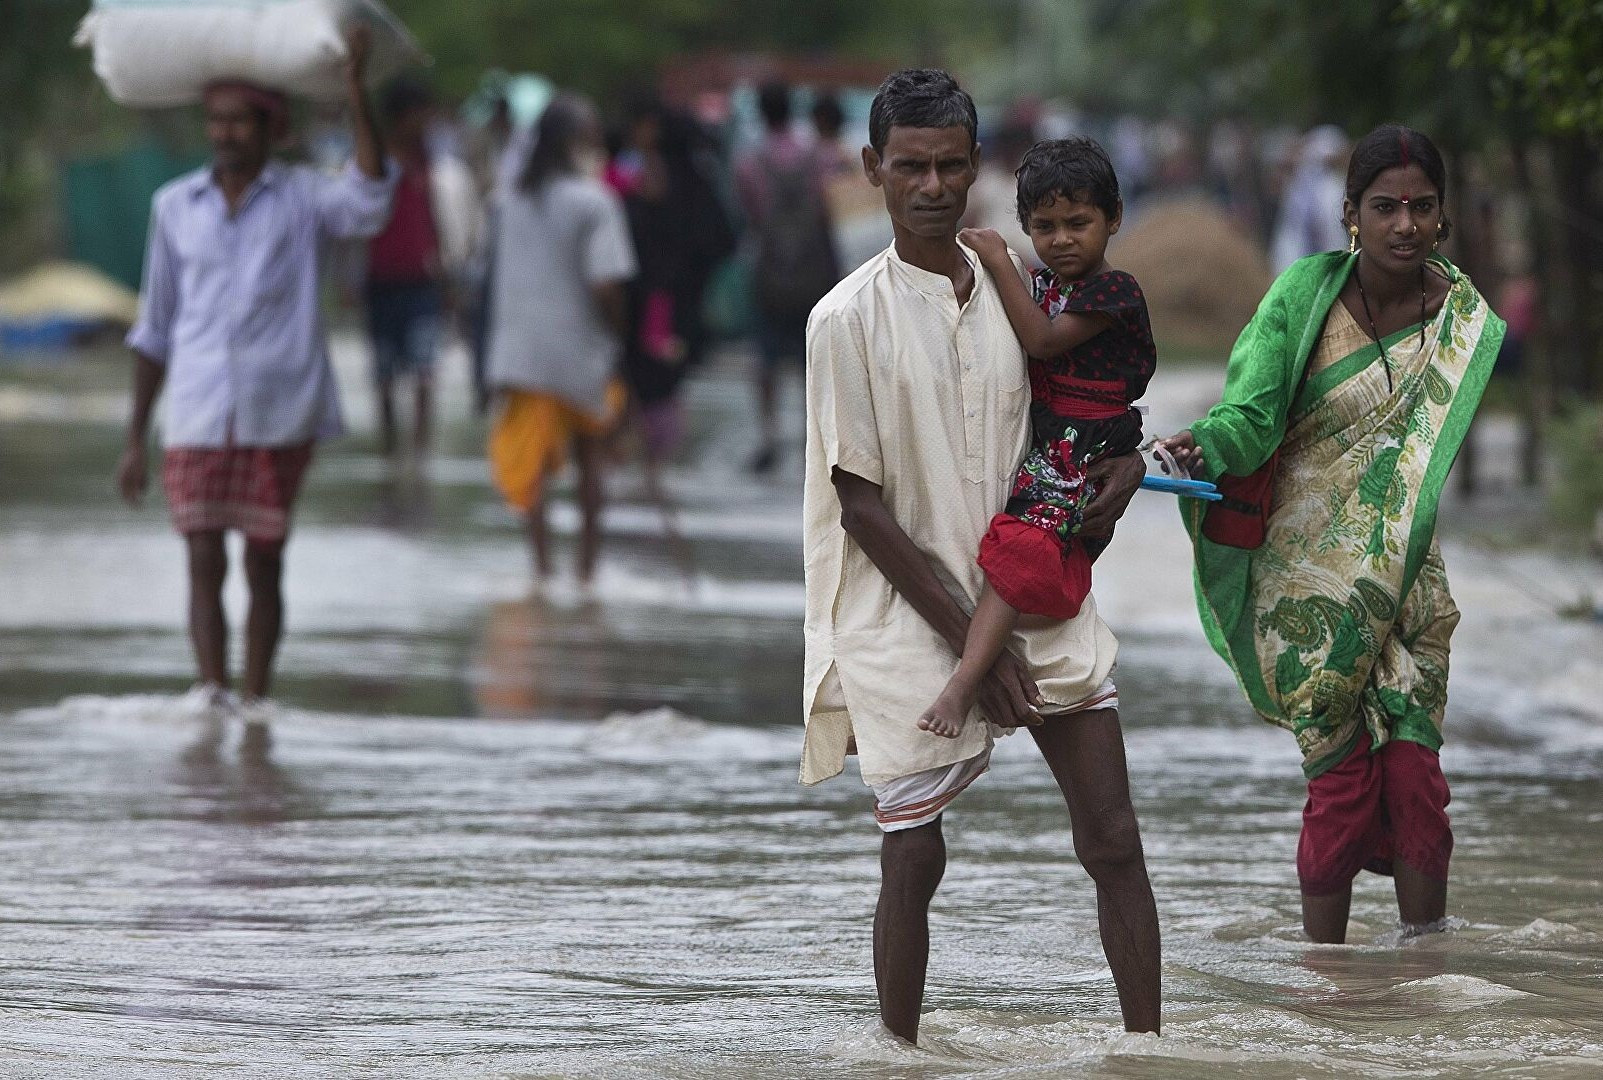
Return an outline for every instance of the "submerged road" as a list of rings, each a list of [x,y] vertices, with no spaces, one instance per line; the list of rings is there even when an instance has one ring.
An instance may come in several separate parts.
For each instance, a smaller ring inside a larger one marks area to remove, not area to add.
[[[1536,549],[1490,552],[1516,495],[1447,506],[1444,549],[1464,620],[1455,648],[1445,767],[1454,788],[1453,932],[1398,942],[1387,881],[1360,881],[1352,946],[1316,949],[1301,941],[1292,861],[1303,791],[1290,738],[1253,720],[1191,612],[1187,549],[1169,496],[1140,495],[1095,574],[1098,602],[1124,644],[1119,677],[1133,778],[1165,934],[1166,1037],[1121,1036],[1113,988],[1095,940],[1092,890],[1069,850],[1065,813],[1027,739],[1004,740],[994,768],[948,815],[951,868],[936,905],[926,1047],[914,1053],[877,1033],[867,944],[879,844],[854,774],[808,790],[796,785],[800,654],[799,443],[773,483],[743,473],[755,437],[736,355],[692,383],[692,445],[669,479],[696,565],[688,579],[631,469],[616,475],[603,572],[588,595],[564,577],[534,595],[517,526],[490,492],[458,365],[447,366],[443,449],[421,475],[393,471],[373,453],[360,348],[342,336],[336,350],[357,435],[320,451],[289,558],[289,627],[269,737],[210,720],[185,700],[182,553],[157,504],[132,513],[110,495],[126,372],[115,362],[0,371],[0,921],[0,1076],[632,1076],[1581,1077],[1603,1070],[1603,909],[1596,852],[1603,811],[1598,625],[1554,613],[1602,584],[1595,568]],[[1171,431],[1212,400],[1219,373],[1178,367],[1154,381],[1152,431]]]

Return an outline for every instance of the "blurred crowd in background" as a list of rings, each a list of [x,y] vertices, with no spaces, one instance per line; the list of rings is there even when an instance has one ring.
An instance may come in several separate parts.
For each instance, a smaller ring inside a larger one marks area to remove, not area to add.
[[[1527,417],[1522,473],[1539,481],[1544,453],[1558,453],[1560,477],[1593,454],[1598,368],[1594,328],[1603,252],[1595,129],[1601,124],[1580,85],[1593,32],[1564,4],[1539,20],[1481,4],[1439,9],[1431,0],[1398,0],[1366,13],[1322,11],[1317,4],[1222,6],[1015,3],[964,15],[962,5],[890,3],[871,12],[831,1],[806,15],[747,0],[727,7],[689,5],[674,18],[622,0],[534,14],[514,0],[484,0],[457,14],[406,1],[392,5],[438,63],[379,90],[385,126],[410,175],[399,204],[428,212],[401,216],[411,238],[343,252],[331,281],[350,312],[419,309],[415,341],[379,334],[375,372],[386,448],[427,442],[433,404],[426,393],[409,398],[408,350],[435,353],[452,334],[467,342],[484,407],[498,204],[517,187],[542,110],[564,88],[592,95],[605,139],[592,164],[624,205],[640,274],[630,282],[626,365],[634,416],[651,461],[673,455],[682,432],[677,391],[719,343],[752,344],[752,470],[767,474],[784,460],[774,421],[776,394],[798,372],[795,317],[763,316],[758,251],[778,233],[816,230],[803,213],[761,229],[762,160],[809,163],[835,275],[843,275],[890,241],[888,222],[858,163],[872,91],[890,69],[924,61],[952,66],[980,101],[984,172],[970,196],[970,223],[1001,229],[1026,259],[1031,256],[1014,216],[1012,168],[1034,140],[1086,133],[1107,146],[1122,182],[1127,218],[1111,257],[1146,283],[1164,359],[1221,361],[1275,274],[1299,255],[1346,245],[1338,217],[1350,137],[1383,119],[1407,120],[1434,136],[1450,157],[1453,236],[1443,252],[1468,273],[1511,326],[1493,405]],[[0,80],[19,123],[0,135],[0,215],[10,240],[0,271],[48,277],[0,282],[0,354],[77,341],[88,322],[38,318],[53,285],[97,298],[92,313],[131,319],[151,192],[163,181],[206,160],[192,112],[110,114],[83,61],[65,45],[75,15],[27,3],[17,12],[49,40],[38,53],[0,46]],[[349,138],[335,106],[300,104],[291,155],[331,167],[349,156]],[[1546,88],[1479,76],[1514,49],[1545,68]],[[434,243],[428,288],[412,288],[406,242]],[[75,278],[55,258],[96,268],[102,279]],[[507,57],[536,59],[539,73],[518,73]],[[1576,500],[1589,526],[1597,491]],[[61,141],[40,134],[70,115]],[[1472,450],[1459,481],[1475,485]]]
[[[802,312],[788,317],[767,312],[753,268],[773,262],[773,230],[795,232],[795,245],[816,250],[833,281],[888,244],[891,234],[879,195],[865,180],[860,162],[874,73],[849,66],[806,85],[743,74],[630,93],[604,113],[604,152],[594,155],[593,169],[623,201],[640,269],[630,288],[631,325],[625,368],[650,459],[673,455],[681,431],[677,389],[719,342],[752,341],[756,446],[750,466],[764,474],[776,465],[775,393],[787,370],[800,371]],[[1120,177],[1127,217],[1112,257],[1149,284],[1159,341],[1181,354],[1221,361],[1274,275],[1302,255],[1346,246],[1340,211],[1351,138],[1334,123],[1303,130],[1233,119],[1204,126],[1079,110],[1066,101],[1023,97],[982,109],[982,174],[970,194],[968,224],[999,229],[1026,262],[1036,257],[1018,222],[1013,169],[1036,140],[1088,133],[1107,147]],[[386,89],[381,108],[405,164],[429,176],[438,228],[443,312],[472,349],[481,406],[488,401],[484,365],[490,307],[485,300],[497,234],[495,206],[519,188],[541,112],[559,89],[540,76],[493,73],[464,101],[445,100],[413,76]],[[1499,374],[1521,374],[1526,343],[1539,325],[1538,289],[1521,223],[1527,210],[1517,195],[1468,180],[1453,202],[1457,231],[1450,255],[1482,285],[1512,328]],[[768,161],[811,178],[782,201],[805,212],[765,224],[763,182],[776,176]],[[344,126],[312,123],[306,130],[305,153],[331,167],[349,157]],[[356,251],[341,275],[350,297],[360,293],[367,252]],[[816,277],[803,260],[787,270]],[[387,418],[385,445],[399,445]]]

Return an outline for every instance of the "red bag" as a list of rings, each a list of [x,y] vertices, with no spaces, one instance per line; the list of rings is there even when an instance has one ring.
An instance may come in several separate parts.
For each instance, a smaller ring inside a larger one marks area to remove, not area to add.
[[[1252,551],[1261,546],[1266,538],[1268,518],[1273,497],[1273,482],[1280,451],[1278,447],[1260,468],[1245,476],[1221,475],[1216,479],[1216,488],[1223,497],[1220,501],[1210,502],[1205,510],[1202,531],[1204,537],[1218,544]],[[1303,369],[1289,404],[1293,407],[1311,375],[1311,358],[1304,360]]]
[[[1263,466],[1247,476],[1220,475],[1216,481],[1216,486],[1223,499],[1208,504],[1204,514],[1202,533],[1205,538],[1220,545],[1251,550],[1260,547],[1266,538],[1268,517],[1273,494],[1273,481],[1279,455],[1278,448]]]

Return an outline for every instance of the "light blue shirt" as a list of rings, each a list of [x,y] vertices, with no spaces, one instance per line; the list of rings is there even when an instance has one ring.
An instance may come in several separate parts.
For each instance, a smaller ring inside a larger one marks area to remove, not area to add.
[[[372,237],[386,225],[398,171],[391,164],[384,179],[371,179],[353,165],[334,177],[308,167],[269,162],[232,214],[209,166],[169,182],[154,196],[139,316],[126,341],[133,350],[166,367],[163,442],[171,447],[287,446],[341,433],[341,413],[320,312],[320,253],[324,240]]]

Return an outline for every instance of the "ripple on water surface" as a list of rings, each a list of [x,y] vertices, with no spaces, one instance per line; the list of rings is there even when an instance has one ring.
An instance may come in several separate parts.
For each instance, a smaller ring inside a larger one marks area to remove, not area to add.
[[[214,1075],[278,1075],[815,1076],[1399,1077],[1595,1075],[1603,1063],[1596,872],[1558,855],[1589,835],[1586,817],[1561,824],[1529,808],[1598,798],[1596,780],[1480,770],[1503,759],[1466,754],[1456,765],[1456,930],[1406,942],[1390,939],[1392,909],[1382,879],[1365,878],[1356,900],[1354,946],[1313,948],[1300,941],[1290,859],[1297,826],[1297,783],[1286,777],[1277,732],[1200,727],[1180,713],[1131,727],[1131,763],[1165,934],[1167,1029],[1163,1039],[1119,1034],[1116,996],[1094,932],[1095,897],[1071,855],[1061,802],[1025,738],[1003,741],[993,769],[947,820],[951,864],[937,904],[924,1045],[917,1051],[884,1038],[873,1021],[868,939],[878,860],[863,787],[849,777],[809,790],[796,785],[797,731],[715,724],[669,709],[614,713],[595,722],[431,720],[279,710],[269,731],[205,717],[188,699],[152,695],[77,699],[0,718],[0,914],[9,948],[0,964],[0,1062],[0,1074],[164,1076],[188,1067]]]

